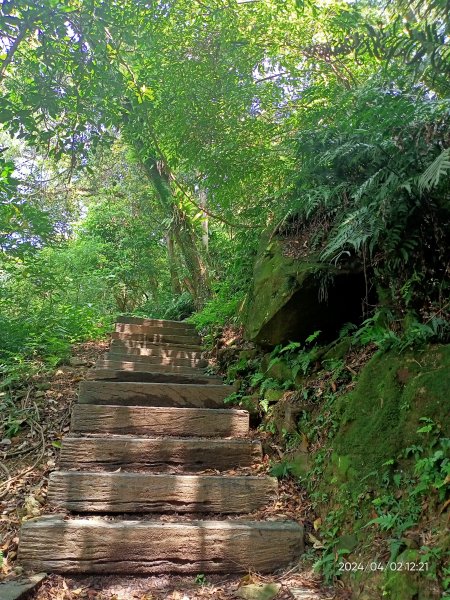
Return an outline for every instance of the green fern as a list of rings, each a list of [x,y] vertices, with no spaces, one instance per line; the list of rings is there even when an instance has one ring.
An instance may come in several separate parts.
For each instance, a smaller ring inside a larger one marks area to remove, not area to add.
[[[446,148],[428,167],[418,180],[418,186],[421,192],[427,191],[437,187],[442,178],[446,176],[450,170],[450,148]]]

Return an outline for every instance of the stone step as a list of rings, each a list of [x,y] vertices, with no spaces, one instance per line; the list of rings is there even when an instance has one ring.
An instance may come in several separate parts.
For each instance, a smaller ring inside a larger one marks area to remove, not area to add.
[[[198,337],[196,330],[194,328],[166,326],[163,327],[156,325],[129,324],[117,323],[115,327],[115,332],[120,333],[152,335],[157,334],[177,336],[183,335],[184,336],[193,336]]]
[[[179,366],[205,368],[208,366],[208,361],[204,359],[175,358],[160,356],[154,356],[146,354],[141,354],[142,349],[135,349],[131,348],[123,351],[115,348],[110,351],[106,355],[108,359],[113,360],[142,361],[148,364],[170,365]]]
[[[303,527],[294,522],[209,519],[215,513],[226,515],[250,514],[277,499],[277,482],[274,478],[253,476],[255,463],[262,461],[261,441],[249,439],[249,414],[245,411],[225,408],[224,401],[235,389],[200,371],[209,364],[201,355],[200,339],[191,325],[170,321],[125,317],[118,320],[109,353],[99,360],[80,386],[79,403],[73,407],[71,432],[61,443],[60,469],[50,475],[48,498],[55,508],[87,514],[85,518],[72,518],[56,514],[27,521],[21,528],[18,558],[23,569],[58,573],[127,574],[264,572],[283,568],[300,557],[303,547]],[[129,520],[128,513],[155,513],[154,519]],[[195,520],[194,514],[203,513],[208,520]],[[101,519],[99,512],[111,515]]]
[[[89,380],[96,380],[140,382],[167,383],[190,384],[201,384],[206,385],[211,384],[218,385],[222,383],[221,378],[204,375],[201,372],[184,374],[182,373],[164,373],[158,372],[123,369],[110,369],[95,368],[88,371],[86,378]]]
[[[126,360],[109,360],[106,354],[95,362],[95,369],[106,369],[147,372],[167,374],[171,373],[184,374],[189,374],[202,376],[203,372],[201,368],[188,366],[181,366],[170,364],[156,364],[147,362],[144,360],[136,360],[136,357],[126,357]]]
[[[267,572],[287,566],[299,557],[303,549],[303,527],[294,522],[220,521],[169,522],[146,520],[107,520],[100,517],[66,519],[56,516],[32,519],[25,523],[20,531],[19,560],[25,570],[41,571],[57,573],[127,574],[178,573],[214,573]]]
[[[182,513],[206,513],[241,514],[253,512],[274,501],[277,496],[277,479],[270,477],[239,476],[173,475],[123,472],[112,473],[61,471],[51,473],[49,482],[48,499],[54,506],[77,512],[90,513],[148,513],[152,512],[161,513],[175,512]]]
[[[249,415],[247,411],[231,409],[177,408],[163,408],[132,406],[118,406],[79,404],[73,406],[71,425],[71,431],[77,433],[100,433],[169,436],[188,437],[243,437],[249,433]]]
[[[110,345],[110,350],[115,349],[126,352],[130,349],[139,349],[143,351],[137,353],[149,356],[160,356],[174,358],[184,358],[197,359],[201,358],[202,354],[201,346],[183,347],[175,346],[167,344],[158,344],[132,340],[124,340],[114,339]]]
[[[165,333],[157,334],[149,334],[133,333],[111,332],[111,339],[131,340],[142,341],[152,343],[164,343],[183,346],[188,345],[199,345],[201,340],[199,336],[189,335],[190,336],[180,335],[166,335]]]
[[[47,577],[47,573],[39,573],[35,574],[31,574],[27,576],[22,575],[16,576],[13,579],[0,581],[0,600],[24,600],[30,598],[30,594],[40,586],[40,585]]]
[[[181,384],[126,382],[94,381],[81,381],[79,389],[79,404],[100,404],[130,406],[149,406],[195,408],[224,408],[223,400],[234,391],[234,387],[223,385]]]
[[[147,318],[125,316],[121,316],[116,319],[116,327],[124,324],[128,324],[145,326],[167,328],[187,329],[191,332],[196,333],[195,325],[185,322],[181,321],[166,320]]]
[[[194,438],[152,438],[110,435],[99,437],[79,437],[67,436],[62,440],[60,463],[61,469],[72,469],[77,468],[87,470],[97,469],[110,470],[119,468],[129,470],[144,468],[148,470],[167,472],[195,472],[211,469],[222,471],[240,467],[248,467],[262,459],[262,450],[260,441],[246,439]]]

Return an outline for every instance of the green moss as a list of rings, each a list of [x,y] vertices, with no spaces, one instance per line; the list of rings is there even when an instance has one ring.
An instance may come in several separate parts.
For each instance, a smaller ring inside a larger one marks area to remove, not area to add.
[[[385,587],[383,595],[385,598],[395,600],[417,600],[418,586],[409,573],[405,572],[394,572],[390,577]]]
[[[270,366],[267,370],[267,376],[280,382],[292,381],[293,377],[293,373],[286,361],[281,360]]]
[[[448,408],[450,393],[450,346],[430,346],[424,351],[400,355],[392,351],[382,355],[376,355],[362,371],[353,391],[340,397],[332,406],[331,418],[337,428],[335,436],[329,443],[330,460],[322,469],[321,481],[315,490],[324,503],[317,507],[327,527],[338,532],[339,541],[333,541],[332,548],[341,547],[341,542],[351,535],[357,542],[351,550],[355,560],[376,560],[384,563],[386,559],[379,551],[381,538],[385,538],[385,552],[402,551],[394,563],[429,561],[430,572],[410,572],[406,568],[375,573],[352,574],[359,598],[370,600],[382,597],[393,600],[434,600],[439,598],[441,572],[447,545],[445,517],[441,522],[437,512],[443,504],[434,505],[432,486],[424,504],[408,492],[415,490],[414,459],[404,459],[404,449],[413,446],[423,446],[425,455],[431,447],[433,436],[416,432],[424,424],[420,419],[424,417],[433,420],[445,435],[450,429],[450,416]],[[377,514],[398,516],[396,523],[385,530],[379,525],[367,526],[374,517],[374,499],[385,501],[385,507]],[[425,560],[427,549],[420,547],[420,539],[408,534],[408,528],[423,529],[433,535],[432,554]],[[386,477],[389,466],[384,464],[392,459],[394,463],[399,456],[403,457],[398,464],[393,466],[390,477]],[[327,408],[325,404],[315,418],[319,422]],[[321,467],[321,453],[312,469]],[[393,472],[402,479],[394,483]],[[377,543],[370,542],[371,530]]]
[[[285,392],[282,390],[271,389],[267,389],[264,393],[264,399],[270,403],[275,403],[279,401],[283,396]]]
[[[238,356],[239,360],[248,361],[254,360],[259,352],[255,349],[246,349],[241,351],[240,351]]]
[[[343,358],[349,351],[352,345],[352,337],[346,337],[336,343],[331,344],[327,350],[323,353],[322,357],[322,361],[333,360],[338,360]]]
[[[337,453],[333,453],[331,458],[331,462],[334,478],[338,481],[342,482],[346,482],[353,478],[356,474],[355,468],[352,468],[351,458],[349,456],[339,455]]]
[[[358,537],[354,534],[345,534],[340,536],[336,544],[336,549],[345,549],[351,552],[356,548],[359,542]]]
[[[407,549],[395,560],[396,570],[386,570],[385,573],[383,591],[383,598],[390,600],[436,600],[441,597],[439,591],[433,583],[431,579],[424,579],[422,573],[413,567],[421,562],[420,553],[416,550]]]
[[[268,243],[265,236],[261,243],[254,269],[253,282],[253,288],[246,301],[244,308],[244,320],[246,337],[259,343],[275,345],[283,340],[285,323],[275,318],[292,297],[299,287],[312,285],[316,291],[318,285],[314,275],[318,270],[325,268],[312,257],[309,261],[301,261],[284,256],[282,244],[277,240],[273,240]],[[311,298],[305,296],[305,301],[312,302],[317,306],[317,293]]]
[[[254,394],[252,395],[246,395],[241,397],[239,404],[239,406],[248,411],[252,415],[259,415],[259,394]]]
[[[421,354],[417,358],[422,368],[410,382],[406,385],[402,395],[402,403],[409,413],[409,417],[405,425],[405,438],[411,439],[415,437],[415,426],[421,417],[429,417],[438,423],[444,431],[449,430],[450,420],[449,412],[450,384],[450,345],[448,346],[437,346],[428,351]],[[410,357],[408,368],[416,361]]]
[[[333,444],[334,453],[352,466],[357,482],[363,477],[377,476],[383,468],[383,463],[398,456],[400,451],[418,441],[417,429],[420,425],[420,417],[428,417],[441,424],[444,429],[449,426],[449,417],[446,408],[450,394],[450,346],[437,346],[418,356],[408,355],[400,356],[391,352],[373,358],[362,372],[355,390],[349,394],[341,398],[339,403],[340,413],[339,418],[340,426]]]
[[[289,468],[291,473],[294,477],[301,478],[307,475],[311,468],[311,462],[310,457],[308,453],[299,451],[292,456],[289,461]]]

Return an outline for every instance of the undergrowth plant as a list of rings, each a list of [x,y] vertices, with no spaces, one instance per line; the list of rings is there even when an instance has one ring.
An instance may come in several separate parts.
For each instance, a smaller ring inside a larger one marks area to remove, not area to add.
[[[413,531],[431,514],[441,514],[449,502],[450,462],[450,440],[435,422],[425,417],[420,419],[423,424],[417,431],[424,442],[404,449],[395,460],[391,459],[384,464],[385,472],[368,474],[378,476],[378,493],[371,503],[377,517],[367,520],[367,507],[361,511],[361,501],[371,497],[371,486],[359,484],[353,491],[349,486],[343,486],[334,502],[342,507],[328,511],[324,522],[320,527],[322,547],[317,549],[321,556],[315,561],[315,567],[330,582],[344,573],[340,567],[343,557],[350,556],[345,560],[360,562],[365,560],[352,558],[352,547],[342,547],[341,537],[344,529],[349,527],[349,510],[358,525],[352,527],[357,536],[369,535],[370,540],[383,535],[386,539],[388,555],[377,558],[380,570],[394,570],[400,555],[408,546],[408,533]],[[438,522],[428,535],[430,541],[417,544],[417,561],[426,565],[423,570],[426,577],[433,579],[438,576],[443,582],[444,590],[450,590],[450,582],[446,565],[446,553],[444,547],[433,548],[431,540],[439,538],[440,533]],[[311,497],[318,502],[328,501],[322,495],[312,493]]]
[[[375,300],[388,318],[378,331],[374,331],[374,322],[366,323],[364,336],[371,329],[374,336],[384,345],[393,344],[405,331],[405,338],[398,344],[407,347],[418,341],[445,341],[449,339],[449,297],[448,256],[450,223],[449,148],[450,140],[448,136],[449,98],[438,98],[421,85],[407,89],[407,81],[401,78],[395,83],[378,73],[356,88],[335,91],[339,96],[339,107],[333,102],[310,107],[306,119],[310,126],[305,125],[298,135],[299,174],[295,190],[277,228],[278,235],[308,238],[308,247],[319,253],[321,261],[337,266],[356,265],[363,271],[366,283],[366,315],[370,313]]]

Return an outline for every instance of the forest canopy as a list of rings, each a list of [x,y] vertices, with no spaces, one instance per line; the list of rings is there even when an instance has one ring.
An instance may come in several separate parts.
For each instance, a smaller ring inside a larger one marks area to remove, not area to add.
[[[368,291],[376,291],[376,301],[366,299],[365,316],[397,335],[403,329],[422,339],[445,339],[448,334],[449,216],[449,4],[444,0],[417,1],[249,0],[170,0],[165,2],[134,0],[3,1],[0,14],[1,36],[0,271],[0,357],[8,385],[32,359],[56,365],[72,343],[103,332],[117,313],[126,312],[165,318],[186,318],[196,310],[199,328],[236,319],[249,286],[254,258],[263,234],[303,236],[324,262],[338,264],[355,260],[364,266]]]

